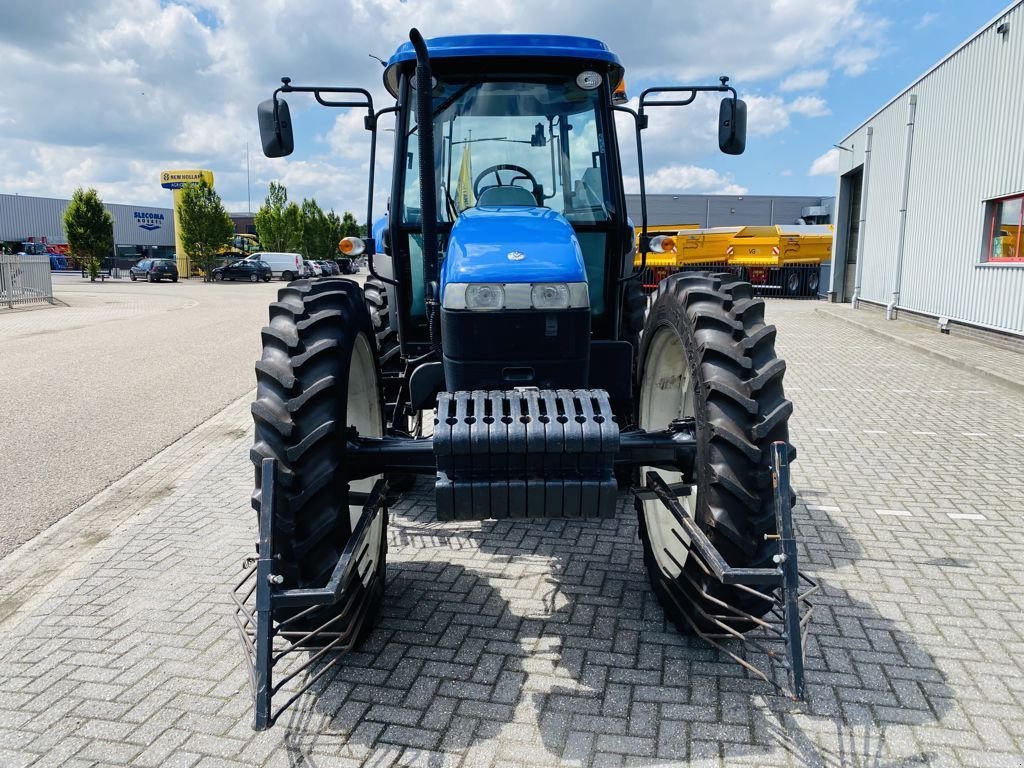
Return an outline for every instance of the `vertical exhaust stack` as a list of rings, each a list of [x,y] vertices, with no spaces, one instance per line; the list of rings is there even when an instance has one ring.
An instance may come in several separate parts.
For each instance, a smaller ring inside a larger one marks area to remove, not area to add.
[[[432,77],[430,62],[425,39],[415,27],[408,33],[417,57],[415,75],[415,106],[417,122],[421,203],[421,223],[423,238],[423,269],[424,291],[432,348],[440,356],[441,351],[439,305],[439,283],[437,237],[437,209],[433,138]]]

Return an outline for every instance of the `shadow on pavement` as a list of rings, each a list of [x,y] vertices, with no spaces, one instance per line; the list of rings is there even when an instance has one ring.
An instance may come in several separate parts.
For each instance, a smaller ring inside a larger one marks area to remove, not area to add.
[[[826,578],[832,564],[852,564],[864,556],[852,534],[824,513],[797,508],[804,569],[821,583],[807,649],[807,697],[803,703],[787,700],[698,639],[679,635],[664,617],[648,585],[630,497],[623,495],[617,519],[602,521],[529,520],[443,524],[433,521],[432,488],[422,483],[392,511],[386,606],[379,626],[361,652],[352,654],[280,721],[293,765],[317,766],[317,754],[348,757],[371,765],[389,750],[421,749],[424,765],[445,765],[455,752],[465,765],[490,764],[493,757],[530,764],[591,763],[602,755],[622,755],[651,765],[758,755],[809,766],[901,767],[929,764],[934,755],[921,750],[904,728],[939,722],[954,696],[932,657],[889,619]]]

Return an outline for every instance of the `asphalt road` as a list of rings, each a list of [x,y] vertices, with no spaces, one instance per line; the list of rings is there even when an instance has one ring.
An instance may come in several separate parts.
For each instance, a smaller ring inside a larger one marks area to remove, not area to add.
[[[260,352],[260,329],[267,319],[267,307],[282,284],[206,284],[195,281],[153,284],[123,280],[92,284],[73,275],[55,277],[55,295],[66,305],[0,314],[0,559],[256,386],[252,367]]]

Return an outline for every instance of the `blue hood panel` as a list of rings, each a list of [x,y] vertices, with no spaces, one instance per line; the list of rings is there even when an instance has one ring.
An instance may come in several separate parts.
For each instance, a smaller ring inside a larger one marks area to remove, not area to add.
[[[441,276],[442,287],[450,282],[484,283],[586,282],[586,274],[580,246],[572,227],[560,213],[549,209],[537,207],[504,206],[470,208],[462,212],[452,228]]]

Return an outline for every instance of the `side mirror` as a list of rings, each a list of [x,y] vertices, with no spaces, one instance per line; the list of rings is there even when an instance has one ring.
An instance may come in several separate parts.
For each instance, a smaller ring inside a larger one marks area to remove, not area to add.
[[[736,155],[742,154],[745,149],[747,110],[745,102],[736,98],[727,97],[722,100],[720,105],[719,128],[719,145],[722,152],[727,154]]]
[[[289,106],[283,99],[269,99],[259,104],[257,112],[263,150],[265,155],[272,158],[288,156],[294,151],[294,144]]]

